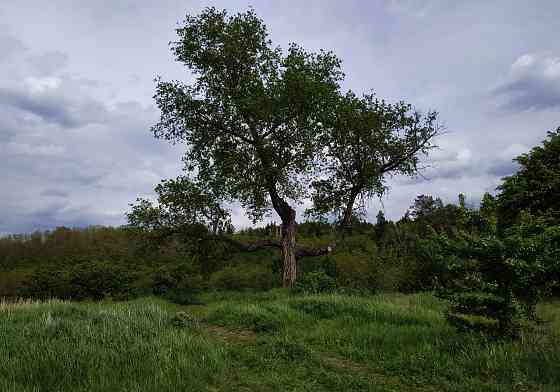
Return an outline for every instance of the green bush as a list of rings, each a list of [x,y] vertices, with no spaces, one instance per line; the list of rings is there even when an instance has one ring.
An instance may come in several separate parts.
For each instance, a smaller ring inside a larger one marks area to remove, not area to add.
[[[170,264],[159,267],[152,275],[152,290],[155,295],[164,295],[174,290],[178,290],[195,293],[204,288],[204,283],[201,275],[191,263],[181,263],[177,264]]]
[[[121,265],[108,262],[84,262],[61,269],[51,267],[44,267],[37,270],[32,274],[26,288],[20,293],[26,296],[37,298],[55,298],[78,300],[92,299],[99,300],[108,297],[116,299],[126,299],[135,295],[132,284],[137,279],[136,274],[128,269],[126,265]]]
[[[442,240],[450,254],[448,267],[451,280],[443,282],[438,291],[439,296],[450,301],[451,305],[446,314],[447,320],[459,330],[481,330],[500,337],[519,337],[521,329],[525,323],[536,321],[536,306],[558,283],[558,274],[560,267],[560,226],[548,226],[545,218],[535,216],[522,211],[520,223],[508,229],[501,238],[494,235],[476,236],[463,233],[462,238],[452,241],[442,236]],[[482,322],[478,322],[478,318],[483,318]]]
[[[278,277],[274,274],[269,266],[263,265],[237,265],[235,266],[229,266],[211,275],[209,282],[209,287],[215,290],[245,290],[249,289],[260,290],[268,290],[278,285]]]
[[[152,292],[156,295],[162,296],[172,302],[184,305],[198,303],[194,296],[206,286],[203,279],[191,263],[180,263],[161,266],[152,275]]]
[[[375,291],[375,277],[376,267],[372,261],[372,256],[365,253],[344,251],[332,256],[336,263],[336,282],[337,286],[343,288],[347,291]]]
[[[334,279],[322,271],[318,271],[314,272],[310,272],[303,275],[300,279],[296,281],[292,290],[296,293],[314,294],[319,293],[324,293],[333,292],[336,290],[337,286],[335,279]]]

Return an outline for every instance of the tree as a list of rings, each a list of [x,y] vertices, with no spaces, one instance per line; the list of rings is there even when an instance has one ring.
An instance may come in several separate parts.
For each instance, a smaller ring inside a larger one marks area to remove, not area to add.
[[[560,225],[550,226],[546,219],[534,216],[523,210],[519,215],[519,221],[505,231],[504,235],[499,237],[491,233],[472,234],[463,231],[453,241],[444,236],[440,237],[447,252],[444,256],[447,261],[447,278],[437,291],[440,297],[450,300],[451,306],[446,315],[447,320],[460,330],[489,332],[500,337],[518,337],[524,321],[536,321],[536,304],[553,288],[558,286],[560,267]],[[482,316],[487,320],[475,319],[469,316]]]
[[[420,219],[425,218],[433,214],[437,211],[444,208],[443,201],[439,198],[434,198],[430,195],[420,195],[415,198],[413,205],[410,208],[410,215],[415,219]]]
[[[521,167],[515,174],[505,178],[503,184],[498,187],[498,207],[499,225],[503,229],[515,224],[521,210],[528,209],[532,214],[539,215],[545,214],[554,219],[556,223],[560,223],[560,174],[560,127],[555,130],[548,132],[548,136],[541,146],[534,147],[529,153],[523,154],[514,159]]]
[[[202,186],[227,199],[239,201],[256,221],[272,208],[279,216],[282,222],[283,282],[285,286],[292,285],[296,278],[296,212],[289,201],[297,201],[304,197],[315,157],[317,136],[324,126],[320,119],[331,109],[343,76],[338,59],[330,52],[309,53],[295,44],[290,45],[286,53],[271,44],[264,24],[252,10],[232,16],[212,8],[207,8],[198,16],[187,16],[177,32],[179,39],[170,46],[176,58],[193,72],[195,80],[189,85],[176,81],[168,82],[158,81],[155,98],[161,113],[160,121],[152,128],[155,137],[186,144],[185,168]]]
[[[352,91],[339,97],[334,111],[326,120],[327,125],[321,139],[324,155],[324,178],[314,182],[313,208],[318,215],[332,212],[339,213],[342,217],[343,226],[347,228],[351,225],[352,214],[354,213],[356,200],[382,195],[387,188],[385,181],[387,176],[400,174],[412,176],[418,173],[419,156],[427,153],[434,147],[433,140],[440,132],[436,112],[429,112],[425,116],[412,110],[412,106],[403,102],[391,104],[377,98],[373,94],[357,97]]]
[[[200,186],[192,181],[187,177],[182,176],[175,179],[162,181],[155,188],[158,198],[157,205],[147,199],[137,198],[137,204],[131,205],[132,209],[127,215],[129,226],[147,233],[155,233],[158,237],[187,232],[195,226],[201,225],[214,234],[231,231],[231,222],[229,212],[221,206],[218,198],[213,194],[203,191]]]
[[[382,210],[379,210],[379,211],[376,217],[376,223],[375,228],[374,230],[376,239],[379,241],[382,239],[386,230],[386,226],[388,225],[388,222]]]

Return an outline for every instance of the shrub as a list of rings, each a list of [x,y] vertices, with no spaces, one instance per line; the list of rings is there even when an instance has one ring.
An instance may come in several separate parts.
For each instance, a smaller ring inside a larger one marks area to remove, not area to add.
[[[373,255],[362,253],[354,253],[346,251],[344,252],[340,252],[333,256],[336,262],[336,282],[338,287],[344,287],[348,291],[375,291],[375,277],[376,267],[373,263],[372,260]]]
[[[205,287],[205,285],[202,277],[197,271],[191,263],[185,263],[165,265],[157,269],[152,275],[152,292],[156,295],[162,296],[167,299],[177,304],[186,305],[198,303],[194,296]]]
[[[99,300],[109,296],[115,299],[127,299],[135,294],[132,285],[136,278],[135,274],[127,269],[127,266],[106,262],[83,262],[63,269],[58,269],[51,267],[44,267],[35,271],[31,276],[26,288],[22,291],[22,295],[42,299],[55,297],[63,299],[82,300],[88,299]]]
[[[500,337],[518,337],[523,323],[536,320],[535,311],[536,305],[558,282],[558,274],[560,267],[560,226],[547,226],[545,220],[523,212],[521,222],[507,231],[503,237],[489,236],[480,237],[466,234],[459,240],[452,241],[442,238],[449,250],[449,272],[453,278],[438,290],[439,296],[450,301],[451,305],[446,314],[447,320],[460,330],[484,331]],[[484,318],[480,322],[477,317]]]
[[[260,290],[268,290],[278,285],[278,277],[272,272],[270,267],[263,265],[238,265],[236,266],[228,266],[221,270],[216,272],[210,277],[209,284],[210,288],[217,290],[245,290],[249,289]]]
[[[293,292],[298,293],[312,294],[334,292],[337,287],[335,279],[334,279],[322,271],[317,271],[315,272],[310,272],[305,274],[295,283],[293,288]]]

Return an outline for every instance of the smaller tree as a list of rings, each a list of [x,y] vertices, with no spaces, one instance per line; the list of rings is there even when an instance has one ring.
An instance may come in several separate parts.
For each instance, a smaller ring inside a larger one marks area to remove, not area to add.
[[[380,210],[377,215],[376,218],[375,232],[375,236],[378,241],[382,239],[386,230],[388,223],[382,210]]]
[[[156,233],[159,237],[188,232],[195,226],[201,226],[214,234],[233,231],[229,212],[221,206],[219,199],[216,195],[202,190],[200,186],[184,175],[176,179],[164,180],[156,186],[155,191],[158,197],[156,204],[147,199],[137,198],[137,204],[131,205],[132,209],[127,215],[129,227],[135,228],[147,233]]]
[[[376,195],[380,196],[387,188],[385,181],[387,176],[399,174],[413,176],[419,171],[419,155],[426,154],[434,147],[433,140],[440,132],[436,112],[429,112],[425,116],[413,110],[411,105],[401,102],[390,104],[371,95],[366,95],[361,98],[349,91],[346,95],[340,96],[334,112],[326,118],[325,131],[321,136],[322,151],[324,155],[323,164],[324,178],[313,182],[313,210],[317,215],[335,212],[342,216],[343,227],[349,227],[355,210],[356,201]]]
[[[560,226],[551,226],[542,218],[536,217],[525,211],[521,215],[519,224],[511,227],[501,239],[491,234],[479,235],[461,232],[459,237],[452,240],[444,236],[439,237],[445,245],[443,257],[448,259],[447,280],[439,287],[438,296],[449,300],[451,305],[446,314],[447,320],[461,331],[481,331],[500,337],[519,337],[523,321],[536,321],[535,306],[553,287],[557,286],[560,267]]]
[[[412,206],[410,208],[410,216],[415,219],[420,219],[425,218],[433,214],[437,211],[444,208],[443,201],[439,198],[435,198],[430,195],[420,195],[415,198]]]

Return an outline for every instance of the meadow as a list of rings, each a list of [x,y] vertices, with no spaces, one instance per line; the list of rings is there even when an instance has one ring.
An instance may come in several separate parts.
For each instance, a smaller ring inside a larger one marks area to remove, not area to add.
[[[476,391],[560,391],[560,301],[539,304],[538,313],[544,322],[524,333],[520,340],[495,342],[476,334],[460,334],[446,323],[442,314],[445,303],[428,293],[352,296],[337,294],[295,295],[281,288],[261,293],[224,292],[201,294],[201,304],[185,306],[174,304],[159,298],[147,297],[125,302],[75,302],[56,300],[41,301],[24,300],[0,303],[0,390],[8,392],[43,391]]]

